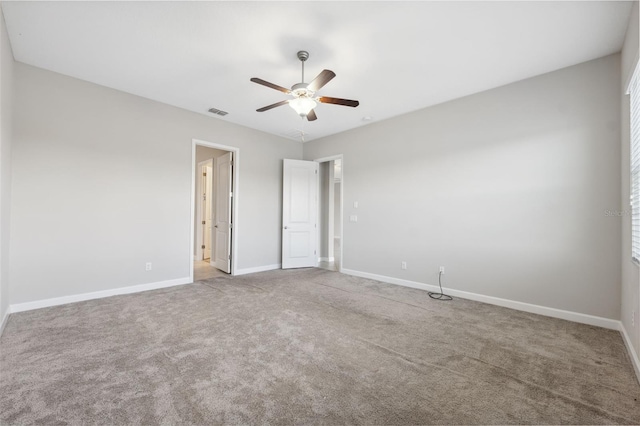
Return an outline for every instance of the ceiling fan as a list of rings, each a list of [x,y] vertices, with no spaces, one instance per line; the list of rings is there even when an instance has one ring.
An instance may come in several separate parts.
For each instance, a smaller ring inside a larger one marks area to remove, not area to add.
[[[314,80],[309,83],[304,83],[304,64],[310,54],[306,51],[300,51],[296,54],[302,65],[302,82],[293,85],[291,89],[288,89],[255,77],[250,79],[250,81],[272,88],[293,96],[293,99],[285,100],[257,109],[256,112],[263,112],[282,105],[289,104],[302,118],[306,117],[308,121],[313,121],[317,119],[314,109],[318,102],[323,103],[356,107],[359,105],[359,101],[353,100],[322,96],[317,98],[315,93],[337,75],[331,70],[323,70]]]

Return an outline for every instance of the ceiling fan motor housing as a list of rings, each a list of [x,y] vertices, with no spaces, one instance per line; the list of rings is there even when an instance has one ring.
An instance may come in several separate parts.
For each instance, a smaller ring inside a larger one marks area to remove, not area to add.
[[[293,85],[291,90],[291,94],[296,97],[307,97],[311,98],[314,96],[315,92],[308,89],[308,83],[298,83],[294,85]]]

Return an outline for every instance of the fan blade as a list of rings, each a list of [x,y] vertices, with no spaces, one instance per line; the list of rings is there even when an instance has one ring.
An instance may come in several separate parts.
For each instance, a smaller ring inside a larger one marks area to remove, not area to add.
[[[324,69],[306,88],[312,91],[317,91],[325,85],[332,79],[337,75],[332,71]]]
[[[256,110],[258,112],[263,112],[289,103],[289,100],[285,100],[283,101],[266,106]]]
[[[258,78],[252,78],[249,80],[255,83],[263,85],[288,94],[291,93],[291,90],[285,88]]]
[[[307,115],[306,117],[308,121],[315,121],[317,118],[315,111],[312,109]]]
[[[359,101],[355,100],[342,99],[338,98],[328,97],[319,97],[318,100],[322,103],[326,103],[347,106],[352,107],[356,107],[359,105]]]

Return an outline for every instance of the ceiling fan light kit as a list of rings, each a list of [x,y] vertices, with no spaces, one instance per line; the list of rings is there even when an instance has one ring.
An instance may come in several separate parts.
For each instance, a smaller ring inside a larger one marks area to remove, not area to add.
[[[301,96],[289,101],[289,105],[295,110],[297,114],[304,118],[308,116],[309,112],[315,108],[317,104],[311,97]]]
[[[332,70],[323,70],[311,83],[304,83],[304,63],[309,57],[308,51],[298,51],[297,56],[301,62],[302,70],[302,82],[293,85],[291,90],[285,88],[255,77],[249,80],[293,96],[293,99],[282,101],[257,109],[257,112],[263,112],[282,105],[289,104],[303,119],[305,118],[309,121],[313,121],[317,119],[314,108],[320,103],[332,104],[353,107],[357,107],[360,103],[356,100],[352,100],[328,97],[316,97],[314,94],[336,76]]]

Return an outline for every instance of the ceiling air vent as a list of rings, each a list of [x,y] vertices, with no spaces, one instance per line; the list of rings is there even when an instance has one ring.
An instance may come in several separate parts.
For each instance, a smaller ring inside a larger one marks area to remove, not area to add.
[[[300,129],[292,129],[288,131],[281,134],[288,138],[300,141],[305,142],[305,137],[309,135],[310,134]]]
[[[216,108],[210,108],[208,111],[211,113],[216,114],[222,116],[224,116],[228,114],[228,112],[220,110]]]

